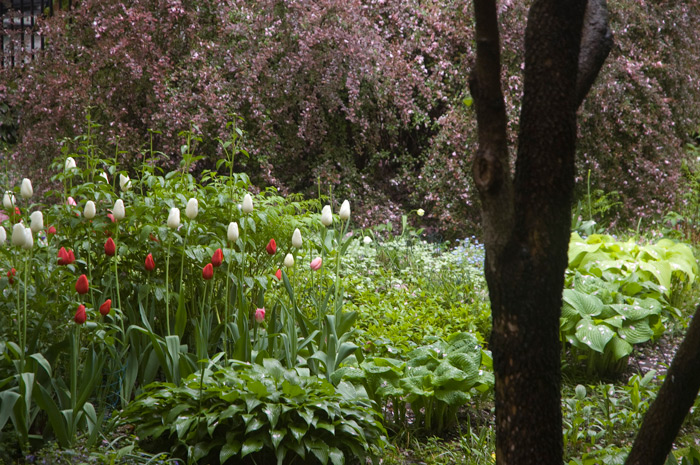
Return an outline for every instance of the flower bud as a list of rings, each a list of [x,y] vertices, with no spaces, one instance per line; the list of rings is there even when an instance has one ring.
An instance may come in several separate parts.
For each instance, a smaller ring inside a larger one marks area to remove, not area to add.
[[[115,255],[116,253],[116,245],[114,241],[110,236],[105,243],[104,246],[104,250],[106,255],[111,257]]]
[[[108,299],[100,305],[99,309],[99,313],[103,316],[105,316],[109,314],[111,309],[112,299]]]
[[[325,226],[329,226],[331,225],[333,221],[332,217],[332,213],[330,205],[327,205],[323,207],[321,215],[321,223]]]
[[[26,178],[24,178],[21,184],[20,193],[22,197],[22,198],[27,199],[31,198],[33,195],[33,190],[32,185],[30,179]]]
[[[118,221],[124,218],[125,218],[125,207],[122,199],[117,199],[114,205],[113,210],[113,215],[116,221]]]
[[[363,239],[364,244],[370,244],[372,241],[371,237],[367,236],[366,235]]]
[[[83,214],[86,219],[93,219],[96,215],[96,208],[95,203],[91,200],[90,200],[86,202],[86,203]]]
[[[186,208],[185,214],[188,218],[192,220],[196,218],[198,214],[198,202],[196,198],[190,198],[188,201]]]
[[[286,255],[284,261],[284,265],[288,268],[290,268],[294,266],[294,258],[293,254],[290,253]]]
[[[419,217],[420,217],[424,216],[425,212],[424,209],[420,208],[416,211],[416,212]]]
[[[238,239],[239,235],[238,223],[234,222],[230,222],[228,226],[227,235],[228,242],[229,241],[234,242]]]
[[[29,227],[24,229],[25,236],[25,240],[22,246],[23,249],[29,250],[33,247],[34,243],[32,231]]]
[[[78,293],[82,295],[87,294],[89,290],[89,282],[87,276],[83,273],[78,279],[76,283],[75,288]]]
[[[40,211],[34,211],[30,216],[30,228],[32,232],[37,233],[44,229],[43,213]]]
[[[123,191],[128,191],[131,187],[131,182],[129,176],[127,175],[120,174],[119,181],[120,185],[120,189]]]
[[[77,206],[77,203],[73,197],[69,196],[67,199],[66,204],[70,206]]]
[[[21,247],[23,246],[26,240],[25,229],[22,223],[16,223],[13,227],[11,240],[13,245]]]
[[[104,178],[105,182],[109,184],[109,179],[107,173],[104,171],[102,171],[99,176],[103,178]],[[110,299],[110,303],[111,305],[111,301]]]
[[[213,267],[212,263],[207,263],[204,267],[202,271],[202,276],[204,280],[211,280],[213,277]]]
[[[278,280],[276,281],[281,281],[282,279],[282,271],[283,270],[279,269],[275,272],[275,278]]]
[[[316,271],[320,269],[322,265],[322,258],[320,257],[316,257],[318,258],[313,259],[310,264],[310,269],[314,271]]]
[[[297,248],[301,248],[303,243],[302,237],[299,229],[298,228],[294,230],[292,238],[292,245]]]
[[[257,323],[261,323],[264,321],[265,317],[265,313],[266,313],[264,308],[257,308],[255,312],[255,320]]]
[[[3,197],[3,205],[5,209],[9,211],[15,206],[16,202],[15,196],[10,191],[6,191]]]
[[[7,236],[6,231],[4,227],[0,226],[0,246],[2,246],[5,244]]]
[[[174,207],[170,209],[169,215],[167,221],[167,226],[171,228],[171,229],[175,229],[179,228],[180,224],[180,211],[178,208]]]
[[[77,167],[75,160],[71,157],[68,157],[65,162],[64,169],[65,172],[71,174]]]
[[[250,194],[246,194],[244,197],[242,204],[242,211],[245,213],[250,213],[254,210],[252,198]]]
[[[274,238],[271,238],[266,247],[266,250],[269,255],[273,255],[277,252],[277,247],[276,242]]]
[[[350,205],[348,200],[344,200],[344,201],[341,206],[339,213],[339,218],[344,221],[348,220],[350,217]]]
[[[80,304],[75,314],[74,319],[75,323],[81,325],[85,323],[87,319],[86,314],[86,310],[85,305],[81,304]]]
[[[214,267],[220,267],[223,262],[223,252],[221,248],[217,248],[212,257],[211,262]]]
[[[145,269],[148,271],[153,271],[155,268],[155,262],[151,253],[149,253],[146,258],[145,261]]]

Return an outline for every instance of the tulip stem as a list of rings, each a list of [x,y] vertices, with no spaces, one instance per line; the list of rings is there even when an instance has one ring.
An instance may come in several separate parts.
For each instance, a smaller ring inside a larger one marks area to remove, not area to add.
[[[169,290],[170,286],[169,277],[169,266],[170,256],[171,240],[169,236],[168,238],[167,251],[166,256],[165,279],[166,295],[165,299],[166,307],[166,332],[169,337],[171,334],[170,322],[169,299]]]
[[[122,332],[122,334],[126,334],[124,327],[124,314],[123,309],[121,305],[119,280],[118,267],[119,254],[115,251],[114,260],[114,265],[115,281],[117,296],[117,303],[119,310],[121,313],[120,321]],[[116,242],[118,245],[119,237],[119,222],[117,219],[116,226]]]

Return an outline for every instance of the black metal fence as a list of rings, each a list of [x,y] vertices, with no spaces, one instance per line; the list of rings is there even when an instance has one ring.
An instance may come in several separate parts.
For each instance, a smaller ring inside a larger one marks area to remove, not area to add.
[[[0,0],[0,17],[1,21],[0,32],[2,39],[0,50],[0,67],[13,67],[31,61],[37,52],[44,49],[45,43],[44,38],[40,33],[38,25],[39,19],[43,16],[52,16],[56,10],[71,9],[73,0]]]

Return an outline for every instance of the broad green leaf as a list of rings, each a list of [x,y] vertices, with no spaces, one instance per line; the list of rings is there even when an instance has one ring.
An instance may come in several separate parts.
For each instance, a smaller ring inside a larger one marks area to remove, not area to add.
[[[255,437],[252,437],[245,440],[241,448],[241,458],[253,453],[260,451],[264,446],[264,442],[261,437],[256,435]]]
[[[577,327],[576,334],[576,338],[582,343],[594,350],[600,353],[604,352],[605,345],[611,340],[615,333],[608,327],[604,325],[596,325],[593,321],[583,318]]]
[[[280,416],[282,408],[280,404],[268,404],[263,409],[263,411],[267,417],[271,428],[276,428],[278,420]]]
[[[256,416],[255,416],[248,421],[246,421],[246,431],[245,429],[246,434],[248,434],[259,429],[266,424]]]
[[[619,360],[624,357],[628,356],[633,350],[633,346],[629,343],[622,339],[616,335],[610,342],[608,345],[608,349],[612,353],[615,360]]]
[[[647,320],[640,320],[629,323],[625,323],[627,324],[618,330],[618,333],[622,339],[631,344],[639,344],[650,340],[653,336],[653,330],[650,328]]]
[[[640,269],[645,270],[655,277],[659,285],[662,286],[665,295],[669,296],[671,287],[671,277],[672,273],[671,266],[668,261],[663,261],[645,262],[643,261],[639,263]]]
[[[565,289],[563,292],[563,302],[564,306],[568,306],[582,316],[596,316],[600,314],[604,305],[600,299],[593,295],[585,294],[579,291],[571,289]],[[567,308],[566,313],[571,312]]]
[[[270,437],[274,448],[277,449],[287,433],[287,430],[288,429],[284,428],[279,430],[272,429],[270,432]]]
[[[585,242],[575,231],[571,236],[568,252],[569,266],[573,269],[578,268],[581,260],[585,255],[596,251],[601,247],[601,243],[591,244]]]
[[[461,390],[451,390],[437,389],[435,392],[435,397],[448,405],[452,407],[461,406],[468,402],[469,398],[468,394]]]
[[[335,465],[344,465],[345,463],[345,456],[342,451],[337,448],[333,447],[331,447],[329,451],[329,456],[332,464]]]
[[[292,434],[292,435],[297,441],[301,442],[304,436],[308,430],[308,425],[306,424],[300,424],[302,425],[294,424],[290,424],[289,429]]]
[[[653,309],[649,309],[641,306],[635,303],[636,304],[613,304],[609,306],[618,314],[624,317],[626,321],[630,322],[644,319],[656,313]]]

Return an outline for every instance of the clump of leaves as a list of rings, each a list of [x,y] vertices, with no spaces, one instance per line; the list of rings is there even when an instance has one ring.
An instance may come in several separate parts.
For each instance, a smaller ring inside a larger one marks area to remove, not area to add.
[[[201,463],[286,463],[298,456],[306,464],[324,464],[365,463],[366,459],[374,459],[388,445],[380,418],[363,389],[342,382],[336,387],[322,378],[311,376],[304,369],[286,370],[276,359],[265,359],[262,364],[235,368],[207,369],[192,375],[178,387],[168,383],[154,383],[145,388],[144,392],[121,413],[121,422],[136,425],[136,435],[144,439],[143,447],[156,451],[169,451],[174,455]]]
[[[655,244],[640,245],[631,240],[625,242],[617,241],[610,236],[592,235],[585,240],[574,232],[569,248],[569,268],[567,276],[568,289],[564,290],[560,330],[562,339],[572,346],[579,357],[585,360],[589,374],[613,374],[621,372],[627,365],[627,359],[635,344],[641,344],[664,332],[664,319],[680,316],[680,311],[673,305],[696,278],[698,268],[692,251],[687,245],[664,239]]]

